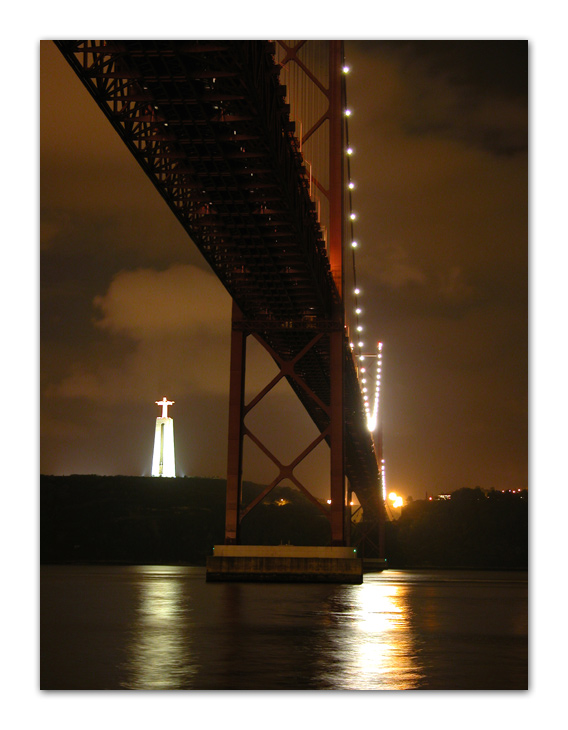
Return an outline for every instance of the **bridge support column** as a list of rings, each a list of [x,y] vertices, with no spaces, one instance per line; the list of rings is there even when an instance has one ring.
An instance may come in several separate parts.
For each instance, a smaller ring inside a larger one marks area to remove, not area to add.
[[[332,546],[344,546],[349,543],[346,534],[345,505],[346,497],[344,459],[344,433],[343,402],[344,398],[343,375],[343,331],[335,331],[330,334],[330,364],[331,368],[330,381],[331,390],[330,397],[330,493],[331,503],[330,507],[331,541]]]
[[[329,142],[330,179],[329,186],[330,217],[329,246],[330,267],[340,301],[336,304],[333,316],[338,325],[338,329],[330,334],[330,379],[331,393],[330,397],[331,459],[331,515],[332,545],[341,546],[347,544],[346,535],[345,505],[346,497],[344,452],[344,367],[343,340],[344,336],[343,285],[343,160],[344,156],[342,87],[341,82],[342,42],[331,40],[330,45],[329,70],[329,121],[330,125]]]
[[[246,359],[246,333],[234,327],[235,322],[242,320],[242,315],[235,303],[233,303],[230,366],[229,422],[228,433],[228,456],[226,506],[225,544],[239,544],[242,479],[243,444],[244,426],[243,420]]]

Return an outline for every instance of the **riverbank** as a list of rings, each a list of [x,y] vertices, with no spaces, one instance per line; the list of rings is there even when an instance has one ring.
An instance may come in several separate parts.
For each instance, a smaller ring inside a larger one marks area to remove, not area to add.
[[[158,479],[150,477],[105,477],[93,475],[42,476],[40,482],[40,556],[42,564],[171,565],[204,566],[214,546],[224,543],[225,497],[225,479],[194,478]],[[501,569],[526,570],[528,566],[528,504],[526,495],[485,494],[478,490],[459,490],[450,501],[416,501],[403,508],[400,518],[385,525],[385,542],[389,568],[464,569]],[[297,490],[279,486],[247,516],[242,522],[242,543],[252,545],[330,545],[329,524],[323,514]],[[246,504],[263,490],[263,485],[244,483],[242,500]],[[359,546],[360,524],[352,527],[352,545]],[[364,559],[378,557],[362,544],[358,554]]]

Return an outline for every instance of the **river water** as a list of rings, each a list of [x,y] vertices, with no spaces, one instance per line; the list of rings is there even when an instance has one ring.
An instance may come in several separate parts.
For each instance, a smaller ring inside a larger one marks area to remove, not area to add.
[[[153,690],[409,690],[528,689],[528,597],[526,572],[395,570],[365,574],[362,585],[205,583],[205,568],[172,566],[42,566],[41,571],[40,687],[45,690],[97,690],[130,689]]]

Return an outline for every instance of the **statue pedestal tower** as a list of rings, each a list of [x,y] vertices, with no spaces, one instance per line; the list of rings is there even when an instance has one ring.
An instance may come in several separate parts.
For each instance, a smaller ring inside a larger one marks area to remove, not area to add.
[[[155,402],[162,407],[162,415],[156,419],[156,425],[152,469],[152,476],[169,477],[175,477],[175,457],[174,448],[173,419],[167,416],[167,408],[175,402],[169,401],[164,397],[162,401]]]

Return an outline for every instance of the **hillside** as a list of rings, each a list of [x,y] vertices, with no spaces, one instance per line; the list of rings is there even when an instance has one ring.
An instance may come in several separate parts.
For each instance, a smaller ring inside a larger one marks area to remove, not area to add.
[[[67,476],[40,476],[40,551],[42,563],[91,562],[204,564],[206,556],[211,554],[213,545],[224,543],[225,497],[225,480],[194,477],[169,479],[164,478],[82,475]],[[277,544],[316,545],[329,543],[329,527],[324,516],[297,489],[277,488],[242,521],[242,542],[246,544]],[[245,504],[259,494],[264,487],[246,482],[242,485]]]
[[[203,565],[213,546],[224,542],[225,480],[202,478],[105,477],[92,475],[42,476],[40,480],[41,563],[109,563],[184,564]],[[417,501],[406,504],[398,520],[385,524],[386,554],[390,568],[412,567],[528,568],[528,495],[475,489],[458,489],[448,501]],[[261,544],[328,545],[330,540],[329,523],[317,508],[296,489],[278,487],[242,521],[242,544]],[[361,523],[352,527],[352,542],[364,557],[377,557],[372,544],[360,545]],[[263,486],[246,482],[243,486],[243,502],[247,503],[262,491]]]

